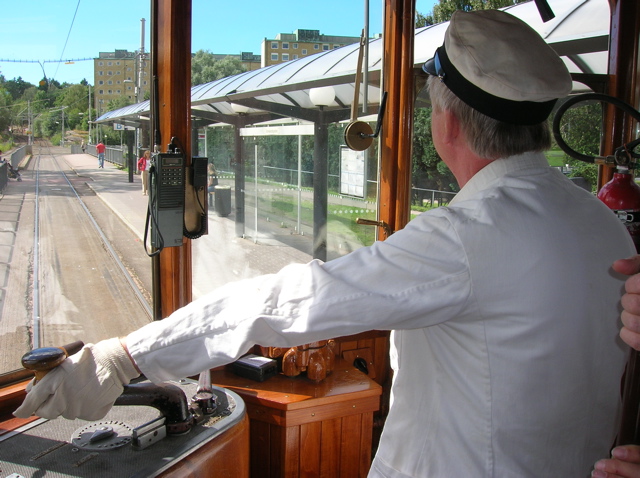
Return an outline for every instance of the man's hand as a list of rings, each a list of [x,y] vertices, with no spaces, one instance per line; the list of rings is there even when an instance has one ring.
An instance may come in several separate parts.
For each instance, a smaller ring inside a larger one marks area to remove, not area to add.
[[[51,371],[35,385],[31,382],[27,387],[27,395],[22,405],[14,413],[15,417],[25,418],[34,414],[43,418],[53,419],[59,416],[69,419],[97,420],[103,418],[111,408],[116,399],[122,394],[123,387],[139,374],[125,349],[117,337],[94,344],[88,344],[79,352],[69,357],[60,365]]]
[[[591,476],[595,478],[640,478],[640,446],[632,445],[615,447],[612,452],[612,458],[600,460],[595,464],[594,469]]]
[[[626,293],[622,297],[621,302],[623,309],[621,316],[623,327],[620,332],[620,336],[625,342],[636,350],[640,350],[640,254],[626,259],[622,259],[614,262],[613,269],[617,272],[632,276],[627,279],[625,286]]]

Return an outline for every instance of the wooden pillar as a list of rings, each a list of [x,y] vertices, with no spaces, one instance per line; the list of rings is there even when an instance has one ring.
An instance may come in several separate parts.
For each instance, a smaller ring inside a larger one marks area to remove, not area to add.
[[[638,82],[638,40],[640,33],[640,3],[636,0],[609,0],[611,11],[610,42],[609,49],[609,87],[607,93],[638,108],[638,103],[640,82]],[[611,155],[617,147],[634,139],[634,122],[620,110],[610,105],[605,108],[604,122],[603,155]],[[613,177],[614,167],[600,167],[598,185],[598,190]]]
[[[379,219],[390,225],[393,232],[405,226],[410,216],[411,164],[414,103],[414,74],[413,70],[415,22],[415,0],[385,0],[385,20],[384,29],[383,88],[388,93],[385,116],[380,140],[381,160]],[[379,233],[381,238],[385,237],[384,231],[381,227]]]
[[[638,64],[640,25],[640,3],[636,0],[609,0],[611,11],[610,42],[609,49],[609,83],[608,94],[628,103],[637,109],[639,97]],[[628,360],[623,389],[623,407],[620,427],[616,444],[640,444],[640,354],[632,349]],[[603,155],[612,155],[615,149],[635,139],[636,122],[622,111],[609,105],[605,108],[604,121]],[[614,168],[600,166],[598,181],[598,190],[613,177]]]
[[[159,129],[152,135],[159,152],[167,152],[167,147],[173,137],[177,139],[176,143],[185,155],[188,166],[191,161],[190,97],[191,69],[191,29],[192,7],[191,0],[152,0],[152,71],[156,103],[154,111],[158,118],[153,118],[152,129]],[[189,303],[192,297],[191,241],[183,237],[183,245],[179,247],[167,247],[159,254],[158,275],[159,311],[154,311],[155,319],[166,317],[179,308]]]

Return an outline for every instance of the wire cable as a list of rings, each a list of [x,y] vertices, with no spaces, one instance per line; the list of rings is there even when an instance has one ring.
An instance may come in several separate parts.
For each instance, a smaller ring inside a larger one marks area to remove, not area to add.
[[[78,0],[78,1],[69,30],[60,56],[60,61],[59,61],[52,79],[56,77],[60,64],[62,61],[62,56],[63,56],[73,27],[78,10],[80,5],[80,0]]]

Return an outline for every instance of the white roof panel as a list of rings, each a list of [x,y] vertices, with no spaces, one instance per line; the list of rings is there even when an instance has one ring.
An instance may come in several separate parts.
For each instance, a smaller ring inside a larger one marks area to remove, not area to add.
[[[316,108],[309,99],[309,88],[332,85],[336,93],[336,99],[327,109],[343,109],[350,106],[353,101],[355,76],[359,44],[353,44],[336,49],[251,71],[192,87],[191,92],[192,109],[195,115],[200,111],[216,112],[228,115],[236,115],[229,102],[255,99],[277,104],[308,109]],[[607,0],[547,0],[556,17],[546,23],[542,22],[535,3],[532,1],[504,8],[530,25],[561,54],[570,71],[574,73],[584,73],[607,74],[607,52],[610,12]],[[441,45],[448,22],[416,29],[414,63],[417,69],[434,54],[436,49]],[[369,76],[368,101],[370,105],[377,105],[380,95],[379,83],[383,44],[381,39],[369,40]],[[97,121],[103,122],[148,113],[149,101],[104,114]],[[359,102],[363,100],[363,88],[361,88]],[[253,109],[248,114],[261,112]]]

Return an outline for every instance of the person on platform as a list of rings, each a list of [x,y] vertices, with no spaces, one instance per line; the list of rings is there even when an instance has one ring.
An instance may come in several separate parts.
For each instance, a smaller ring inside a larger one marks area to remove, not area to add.
[[[104,164],[106,147],[101,140],[96,146],[96,150],[98,157],[98,167],[100,168],[104,168]]]
[[[150,150],[146,150],[141,158],[139,158],[137,165],[138,169],[141,173],[142,187],[142,191],[143,195],[148,195],[149,177],[149,170],[151,158],[151,154]]]
[[[623,277],[610,268],[616,258],[629,256],[635,248],[626,229],[602,202],[549,166],[543,152],[551,143],[547,119],[557,100],[571,92],[572,80],[563,62],[532,28],[504,11],[454,12],[442,45],[424,66],[432,103],[432,133],[435,147],[462,187],[450,205],[423,213],[387,239],[332,261],[289,265],[277,273],[229,284],[126,336],[89,344],[32,387],[15,415],[99,419],[108,411],[126,383],[141,373],[154,382],[189,376],[235,360],[255,345],[289,347],[370,330],[391,330],[391,364],[394,369],[390,408],[369,477],[586,477],[600,457],[607,456],[617,427],[620,379],[625,361],[624,345],[614,340]]]

